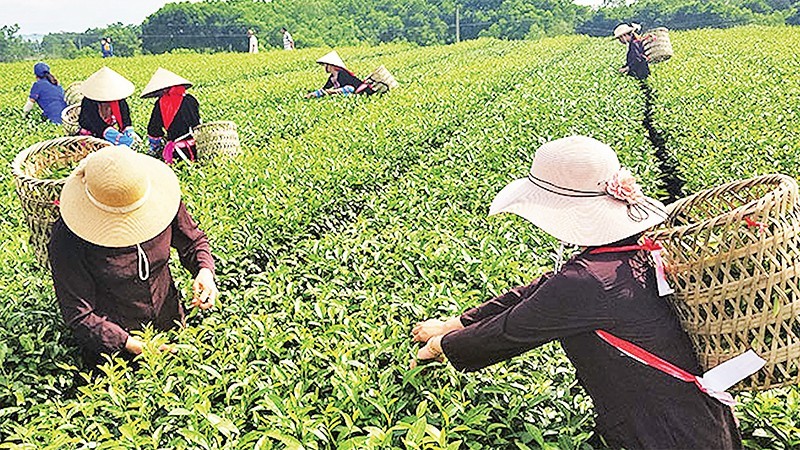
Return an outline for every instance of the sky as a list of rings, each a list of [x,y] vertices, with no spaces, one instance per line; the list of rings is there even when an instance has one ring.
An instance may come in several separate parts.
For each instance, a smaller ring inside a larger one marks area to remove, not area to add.
[[[107,0],[103,1],[93,0],[0,0],[0,25],[11,25],[16,24],[20,25],[19,35],[43,34],[62,31],[75,32],[82,32],[89,28],[103,27],[109,24],[120,22],[124,24],[139,24],[148,16],[170,1],[160,0]]]
[[[120,22],[124,24],[139,24],[148,16],[170,1],[162,0],[107,0],[103,1],[91,0],[0,0],[0,26],[18,24],[20,28],[18,35],[44,34],[61,31],[72,32],[82,32],[89,28],[103,27],[109,24]],[[599,5],[603,0],[575,0],[575,3],[587,5]]]

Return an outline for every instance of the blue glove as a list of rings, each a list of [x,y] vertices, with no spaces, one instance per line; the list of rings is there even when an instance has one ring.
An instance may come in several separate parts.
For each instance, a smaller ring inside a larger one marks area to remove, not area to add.
[[[106,140],[115,145],[121,145],[132,146],[133,142],[133,138],[126,135],[122,133],[111,127],[109,127],[104,131],[103,136]]]
[[[149,155],[160,159],[163,140],[159,137],[148,136],[148,141],[150,150]]]
[[[131,125],[123,130],[123,134],[133,140],[134,140],[139,137],[138,136]]]

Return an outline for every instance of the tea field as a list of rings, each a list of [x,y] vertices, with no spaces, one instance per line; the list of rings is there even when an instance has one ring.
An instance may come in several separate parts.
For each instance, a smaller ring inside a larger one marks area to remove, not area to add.
[[[491,199],[507,182],[527,172],[535,149],[543,142],[574,133],[590,135],[610,144],[642,180],[649,195],[666,196],[652,134],[658,134],[690,191],[737,178],[776,171],[800,176],[799,63],[800,28],[748,28],[672,33],[677,58],[652,68],[652,103],[647,106],[638,82],[616,73],[626,50],[614,41],[576,36],[521,42],[482,39],[433,48],[401,44],[337,49],[351,69],[363,76],[382,63],[393,72],[402,87],[384,96],[304,100],[301,95],[322,85],[326,75],[313,61],[329,49],[249,54],[180,54],[127,58],[48,61],[63,84],[84,78],[106,63],[141,89],[159,65],[192,80],[204,120],[236,121],[244,148],[240,159],[177,169],[189,209],[209,235],[217,260],[221,302],[215,310],[190,312],[185,329],[162,335],[143,332],[154,344],[142,355],[138,372],[113,359],[91,378],[78,360],[74,344],[59,314],[49,275],[36,267],[9,169],[0,172],[0,420],[1,449],[240,449],[537,449],[602,449],[592,430],[591,400],[577,384],[571,366],[556,343],[478,373],[462,374],[438,362],[408,370],[415,347],[410,341],[411,324],[423,318],[449,316],[536,276],[551,266],[556,243],[516,216],[486,217]],[[800,447],[800,389],[786,388],[758,394],[739,392],[737,413],[747,448],[784,449]],[[30,63],[0,64],[0,153],[7,162],[28,145],[61,135],[60,128],[20,114],[32,79]],[[153,101],[131,98],[132,119],[143,134]],[[177,354],[162,354],[155,349],[161,342],[177,343]],[[646,106],[651,110],[649,135],[643,124]],[[185,290],[190,280],[176,267]]]

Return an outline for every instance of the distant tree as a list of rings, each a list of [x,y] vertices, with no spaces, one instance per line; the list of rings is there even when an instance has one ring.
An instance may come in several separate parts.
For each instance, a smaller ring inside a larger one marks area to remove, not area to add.
[[[14,35],[19,31],[19,25],[16,24],[12,25],[5,25],[0,28],[0,61],[2,62],[18,60],[30,56],[34,53],[32,45],[24,41],[19,37]]]

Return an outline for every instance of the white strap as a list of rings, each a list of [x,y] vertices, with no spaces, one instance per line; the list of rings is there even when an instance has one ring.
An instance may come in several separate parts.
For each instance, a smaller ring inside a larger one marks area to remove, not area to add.
[[[146,254],[142,248],[139,244],[136,245],[137,251],[137,263],[139,275],[140,280],[145,281],[149,280],[150,272],[150,268],[149,261]]]

